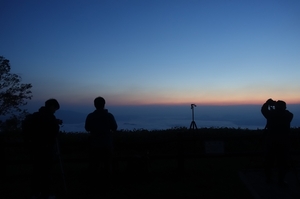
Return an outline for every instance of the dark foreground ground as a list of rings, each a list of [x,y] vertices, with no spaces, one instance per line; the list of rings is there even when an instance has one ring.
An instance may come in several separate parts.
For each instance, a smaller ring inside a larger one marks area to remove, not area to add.
[[[189,161],[189,165],[196,169],[192,170],[188,170],[183,174],[177,173],[177,164],[175,160],[164,160],[153,163],[152,168],[148,173],[136,171],[120,171],[118,175],[114,176],[114,181],[112,190],[110,191],[106,188],[101,186],[99,182],[102,179],[91,184],[95,185],[94,189],[90,187],[90,182],[86,175],[87,174],[86,167],[83,163],[75,169],[73,164],[71,169],[65,164],[65,176],[67,188],[67,195],[64,194],[63,183],[59,170],[58,164],[53,177],[56,182],[57,198],[74,198],[78,199],[91,198],[246,198],[252,198],[251,194],[247,189],[240,179],[238,171],[234,168],[224,167],[224,164],[231,164],[229,160],[211,159],[204,162],[198,161]],[[24,174],[23,170],[15,164],[13,170],[17,169],[19,173],[10,173],[1,188],[1,198],[24,198],[28,198],[30,186],[29,176]]]
[[[280,187],[277,183],[276,178],[272,183],[267,184],[264,179],[263,171],[259,168],[253,169],[249,169],[248,160],[244,158],[230,158],[215,158],[191,159],[185,161],[185,169],[184,173],[178,172],[176,160],[162,160],[153,162],[148,172],[126,169],[119,171],[119,173],[113,177],[113,186],[111,190],[100,184],[101,178],[93,182],[94,187],[89,186],[91,183],[87,177],[87,165],[83,164],[77,166],[64,164],[67,193],[65,191],[62,176],[58,164],[53,174],[53,178],[56,183],[54,188],[58,199],[111,198],[204,198],[208,199],[213,198],[230,198],[257,199],[261,198],[266,199],[296,199],[300,198],[300,185],[296,178],[300,175],[293,170],[288,173],[286,180],[287,182],[287,187]],[[4,181],[1,187],[1,199],[24,199],[29,198],[30,183],[29,176],[25,174],[26,168],[21,168],[17,165],[10,168],[19,172],[10,173]]]
[[[118,132],[115,137],[116,153],[115,175],[113,177],[113,187],[109,189],[100,184],[102,178],[97,176],[93,184],[87,176],[88,171],[87,156],[87,134],[60,134],[59,141],[64,176],[61,172],[61,163],[57,161],[53,172],[54,188],[58,199],[82,199],[105,198],[202,198],[258,199],[279,198],[289,199],[294,198],[300,198],[299,192],[300,188],[299,179],[299,128],[294,130],[293,149],[298,155],[294,155],[288,175],[286,187],[279,187],[275,181],[266,185],[262,169],[264,160],[261,154],[263,149],[261,131],[257,131],[225,129],[209,129],[191,132],[176,129],[162,132]],[[2,149],[4,153],[1,171],[0,199],[25,199],[30,198],[30,179],[31,165],[21,140],[16,135],[6,139]]]
[[[247,188],[250,192],[254,199],[299,199],[300,197],[300,189],[299,176],[300,169],[298,168],[297,167],[297,171],[292,171],[288,172],[288,173],[285,180],[287,185],[283,186],[279,186],[276,179],[275,179],[270,183],[266,183],[264,180],[264,174],[262,170],[257,169],[240,171],[239,173],[241,181],[245,184]]]

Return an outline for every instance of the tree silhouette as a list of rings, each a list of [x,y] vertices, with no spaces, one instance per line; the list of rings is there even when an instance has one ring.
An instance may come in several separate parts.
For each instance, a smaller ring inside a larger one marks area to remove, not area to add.
[[[27,100],[31,100],[32,96],[30,89],[33,86],[30,84],[25,84],[21,83],[21,78],[19,75],[10,73],[11,68],[10,65],[9,60],[6,59],[2,56],[0,56],[0,116],[4,116],[10,114],[12,114],[14,118],[17,113],[22,114],[27,111],[24,111],[21,107],[27,104]]]

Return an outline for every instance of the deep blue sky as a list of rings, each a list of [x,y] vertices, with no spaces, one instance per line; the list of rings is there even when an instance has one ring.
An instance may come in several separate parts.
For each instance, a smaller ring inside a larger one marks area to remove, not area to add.
[[[71,105],[80,106],[91,105],[94,98],[102,95],[109,105],[158,104],[261,104],[270,97],[285,100],[288,104],[300,102],[300,85],[299,81],[300,71],[300,1],[296,0],[189,0],[111,0],[107,1],[73,0],[1,0],[0,25],[1,29],[0,44],[0,54],[11,61],[12,72],[21,75],[23,82],[33,84],[33,101],[44,101],[49,98],[57,98],[63,106]]]

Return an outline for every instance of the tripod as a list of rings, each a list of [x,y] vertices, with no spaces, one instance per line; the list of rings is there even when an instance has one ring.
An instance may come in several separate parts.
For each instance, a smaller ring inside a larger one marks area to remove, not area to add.
[[[196,105],[195,104],[191,104],[192,114],[192,121],[190,125],[190,129],[194,129],[192,130],[197,129],[197,126],[194,120],[194,107],[196,107]]]

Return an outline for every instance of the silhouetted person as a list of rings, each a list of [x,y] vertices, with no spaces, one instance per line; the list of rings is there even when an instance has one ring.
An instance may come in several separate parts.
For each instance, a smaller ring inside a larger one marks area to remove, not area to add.
[[[28,126],[30,132],[27,132],[27,137],[26,137],[29,147],[33,163],[32,188],[33,196],[32,198],[49,198],[53,196],[53,183],[51,177],[52,170],[54,165],[54,160],[56,141],[57,135],[59,131],[59,125],[63,121],[56,119],[54,113],[61,107],[56,99],[50,99],[45,102],[45,106],[43,106],[36,112],[28,116],[26,125]]]
[[[290,124],[293,118],[293,114],[286,109],[286,102],[279,100],[274,102],[272,99],[268,99],[262,106],[261,111],[264,116],[267,120],[266,131],[266,144],[265,171],[267,183],[271,181],[272,173],[272,168],[275,161],[277,162],[278,170],[278,180],[280,185],[284,185],[284,179],[287,171],[289,150],[289,140]]]
[[[94,186],[96,182],[100,182],[100,185],[96,185],[99,188],[110,188],[106,186],[111,186],[112,165],[113,145],[113,131],[117,131],[117,124],[114,116],[105,109],[105,99],[101,97],[94,98],[94,105],[96,110],[89,114],[88,115],[85,122],[85,128],[90,134],[89,140],[90,144],[90,166],[89,170],[91,179],[93,182],[96,177],[99,177],[93,184]],[[100,173],[101,175],[99,176],[98,169],[101,168]]]

